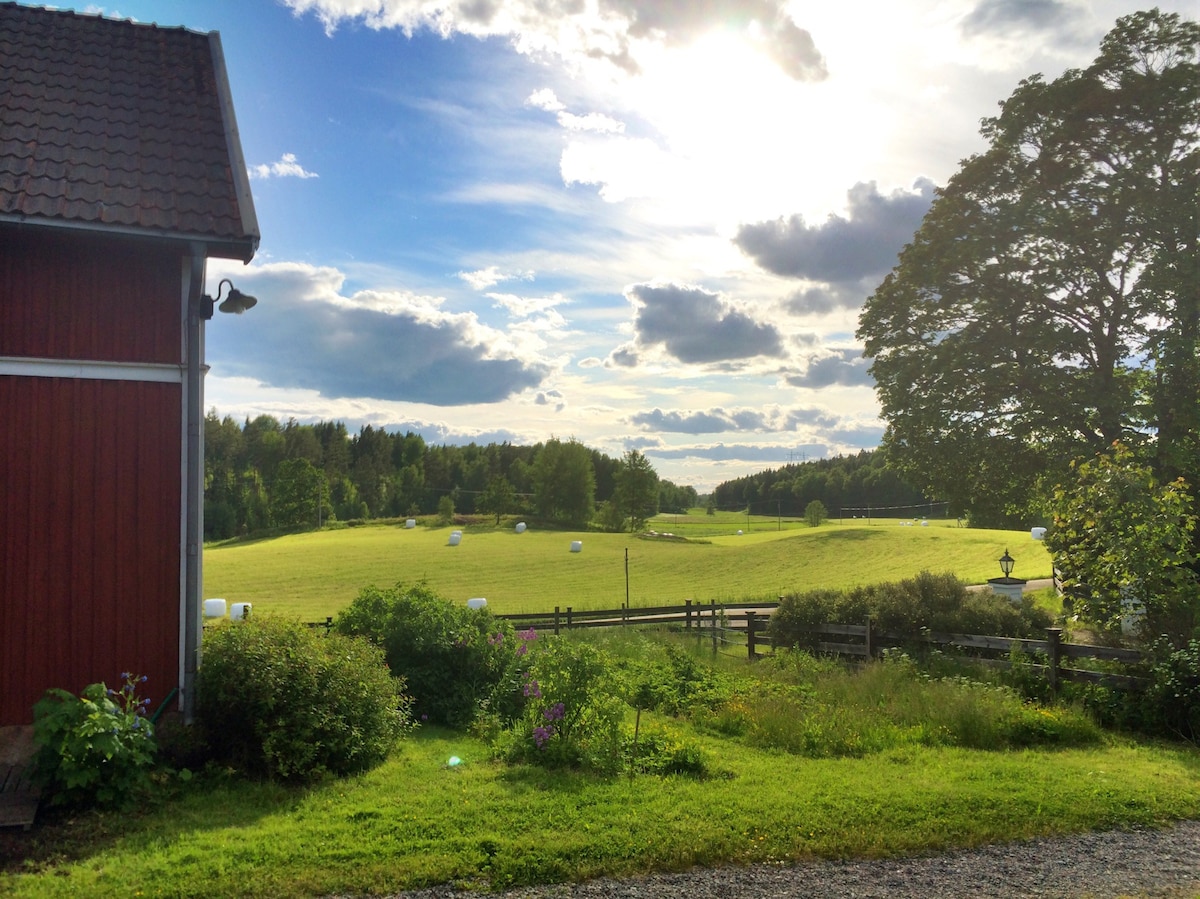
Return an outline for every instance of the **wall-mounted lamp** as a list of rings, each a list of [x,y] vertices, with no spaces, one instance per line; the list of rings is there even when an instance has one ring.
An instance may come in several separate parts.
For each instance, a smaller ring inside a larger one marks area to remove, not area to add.
[[[214,306],[221,296],[222,287],[229,285],[229,291],[225,299],[217,308],[223,313],[241,314],[256,305],[257,301],[255,297],[245,294],[233,287],[232,282],[228,279],[223,279],[219,282],[216,300],[208,295],[202,296],[202,316],[206,321],[212,318]]]

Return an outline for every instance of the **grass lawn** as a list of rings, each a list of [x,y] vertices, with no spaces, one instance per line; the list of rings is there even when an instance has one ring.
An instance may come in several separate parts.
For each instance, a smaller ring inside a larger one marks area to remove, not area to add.
[[[95,812],[50,816],[32,834],[0,834],[0,894],[21,897],[265,897],[375,895],[446,883],[481,890],[729,864],[911,855],[999,842],[1200,817],[1200,754],[1195,747],[1107,734],[1076,708],[1031,705],[996,683],[992,675],[928,677],[907,657],[858,668],[801,653],[783,653],[753,664],[728,653],[714,657],[691,641],[662,631],[622,629],[554,639],[584,640],[598,646],[630,682],[674,670],[670,696],[694,696],[677,717],[642,711],[641,740],[692,747],[704,756],[703,775],[600,775],[500,762],[475,735],[426,726],[400,743],[386,762],[365,774],[301,788],[251,781],[213,767],[188,782],[169,779],[154,801],[131,813]],[[679,664],[682,649],[693,664]]]
[[[426,580],[437,593],[455,602],[483,596],[496,613],[550,610],[555,606],[589,609],[619,607],[626,599],[626,555],[628,551],[629,598],[633,607],[679,603],[686,599],[736,601],[775,598],[779,593],[903,579],[924,570],[953,572],[968,582],[979,583],[1000,574],[996,561],[1007,548],[1018,560],[1016,575],[1032,579],[1051,575],[1051,562],[1042,544],[1023,532],[957,528],[952,521],[904,527],[894,520],[830,522],[814,530],[801,522],[723,513],[714,517],[695,510],[689,515],[661,516],[650,523],[651,529],[685,536],[688,540],[645,539],[629,534],[577,533],[477,526],[465,528],[460,546],[449,546],[450,527],[376,526],[306,533],[258,541],[206,546],[204,554],[204,596],[253,603],[256,611],[319,621],[346,606],[363,586]],[[582,540],[582,553],[569,552],[572,540]]]
[[[182,897],[377,894],[444,882],[488,888],[731,863],[893,855],[1200,816],[1200,756],[1192,749],[1113,738],[1101,748],[1002,752],[910,747],[856,759],[815,759],[753,749],[714,737],[700,738],[715,760],[717,776],[704,780],[676,777],[598,778],[490,762],[484,745],[458,733],[426,729],[404,743],[388,763],[365,775],[301,790],[217,778],[189,785],[173,802],[132,815],[86,815],[40,834],[23,873],[0,875],[0,893],[19,897],[162,896]],[[84,833],[84,844],[71,848],[70,830]],[[451,754],[464,760],[458,768],[445,766]]]

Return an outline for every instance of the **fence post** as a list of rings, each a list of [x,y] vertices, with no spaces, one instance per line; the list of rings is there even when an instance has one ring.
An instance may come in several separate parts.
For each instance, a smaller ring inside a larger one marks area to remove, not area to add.
[[[690,630],[692,626],[692,599],[685,599],[685,630]]]
[[[331,632],[333,623],[333,616],[327,616],[325,623],[325,631],[327,636]]]
[[[748,653],[748,658],[751,662],[756,659],[756,613],[752,610],[745,611],[746,619],[747,647]]]
[[[718,653],[717,623],[717,606],[714,601],[711,605],[711,630],[712,652],[714,656]]]
[[[554,609],[554,633],[557,637],[560,632],[560,607],[556,605]]]
[[[1048,665],[1047,669],[1049,684],[1052,692],[1056,694],[1058,687],[1060,657],[1061,651],[1061,638],[1062,632],[1061,628],[1052,627],[1047,629],[1048,643]]]
[[[621,623],[623,628],[628,622],[628,607],[627,603],[623,603],[621,607]]]
[[[867,661],[870,661],[873,657],[872,624],[872,618],[868,614],[865,624],[865,648]]]
[[[567,618],[566,625],[567,629],[571,629],[573,625],[572,620],[572,607],[568,606],[567,609]]]

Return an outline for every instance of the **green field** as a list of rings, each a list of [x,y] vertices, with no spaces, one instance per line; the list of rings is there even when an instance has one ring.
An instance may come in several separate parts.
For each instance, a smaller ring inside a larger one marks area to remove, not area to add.
[[[437,593],[455,602],[482,596],[497,613],[550,610],[555,606],[588,609],[619,607],[626,600],[626,551],[630,605],[636,607],[694,601],[753,601],[820,587],[842,588],[909,577],[923,570],[952,572],[972,584],[1001,574],[996,561],[1007,548],[1018,561],[1013,575],[1030,579],[1050,577],[1051,563],[1043,544],[1032,540],[1028,532],[960,528],[943,521],[905,526],[891,519],[831,521],[816,529],[792,520],[724,513],[711,517],[696,509],[691,514],[658,516],[648,528],[686,538],[646,538],[628,534],[578,533],[530,529],[518,535],[509,522],[504,527],[466,526],[459,546],[449,546],[450,527],[384,525],[305,533],[264,540],[206,546],[204,557],[204,596],[253,603],[256,612],[297,616],[314,622],[337,613],[365,586],[426,580]],[[574,540],[582,541],[582,552],[569,551]]]

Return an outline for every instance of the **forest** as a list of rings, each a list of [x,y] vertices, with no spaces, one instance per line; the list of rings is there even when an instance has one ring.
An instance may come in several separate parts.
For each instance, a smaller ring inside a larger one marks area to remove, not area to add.
[[[947,503],[930,500],[903,480],[900,474],[886,464],[884,454],[876,450],[864,450],[855,454],[791,464],[722,483],[713,490],[709,502],[721,510],[746,509],[755,514],[802,516],[809,504],[815,501],[822,503],[831,517],[866,517],[875,514],[885,517],[914,517],[951,514]]]
[[[683,512],[702,503],[696,489],[658,478],[646,458],[634,450],[617,459],[573,441],[550,440],[529,446],[499,444],[433,445],[412,432],[394,433],[368,425],[351,435],[342,422],[297,423],[263,415],[240,422],[211,410],[205,421],[205,540],[215,540],[276,529],[314,527],[330,522],[426,515],[531,515],[547,523],[612,530],[635,529],[656,512]],[[855,455],[810,461],[765,471],[718,485],[707,500],[710,508],[799,516],[814,499],[823,503],[831,516],[856,515],[870,507],[883,514],[915,516],[945,509],[945,504],[931,504],[885,465],[881,454],[865,450]]]
[[[644,456],[632,450],[619,460],[575,442],[554,439],[528,446],[502,444],[432,445],[415,433],[394,433],[368,425],[351,435],[342,422],[297,423],[263,415],[240,422],[211,410],[205,420],[205,540],[216,540],[268,530],[319,526],[327,522],[424,515],[478,515],[529,514],[545,522],[584,528],[594,523],[609,530],[632,528],[659,511],[682,512],[698,504],[697,490],[658,479]]]

